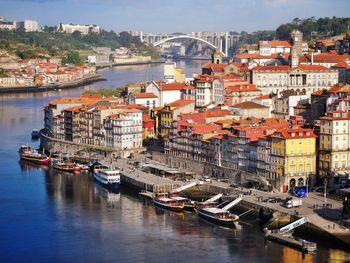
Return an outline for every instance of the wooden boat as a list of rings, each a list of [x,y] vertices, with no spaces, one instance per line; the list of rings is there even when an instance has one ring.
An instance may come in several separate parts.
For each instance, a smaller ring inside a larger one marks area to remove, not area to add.
[[[72,173],[79,172],[81,171],[81,167],[80,167],[76,164],[72,162],[59,162],[55,164],[54,163],[53,168],[60,171]]]
[[[51,160],[51,158],[47,156],[43,153],[43,154],[40,153],[36,150],[31,147],[27,146],[21,146],[19,150],[21,160],[24,160],[30,162],[39,164],[46,165],[50,164]]]
[[[182,212],[188,199],[187,198],[179,197],[170,197],[172,198],[167,197],[167,193],[166,195],[161,194],[157,194],[153,200],[154,204],[162,208],[176,212]]]
[[[228,204],[222,208],[212,207],[197,208],[196,211],[199,217],[200,217],[212,223],[227,227],[235,227],[235,223],[239,218],[239,216],[231,213],[228,210],[237,204],[242,200],[242,196],[239,196],[239,197],[232,201]]]
[[[212,223],[227,227],[235,227],[234,223],[240,218],[236,214],[232,214],[228,211],[218,208],[213,207],[209,207],[207,208],[200,208],[196,209],[198,216]]]

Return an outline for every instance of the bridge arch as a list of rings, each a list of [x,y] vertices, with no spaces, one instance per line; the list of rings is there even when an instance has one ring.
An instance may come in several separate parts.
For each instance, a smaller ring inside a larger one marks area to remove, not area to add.
[[[163,43],[176,39],[185,38],[197,40],[205,43],[211,47],[215,49],[219,49],[219,50],[223,56],[227,56],[226,55],[221,49],[222,48],[217,47],[211,43],[203,39],[197,37],[184,35],[177,35],[179,36],[174,36],[164,39],[163,39],[159,41],[154,44],[155,47],[162,44]]]

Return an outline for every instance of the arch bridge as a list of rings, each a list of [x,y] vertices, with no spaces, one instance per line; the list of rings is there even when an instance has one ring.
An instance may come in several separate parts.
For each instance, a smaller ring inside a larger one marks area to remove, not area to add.
[[[190,34],[182,34],[178,35],[170,34],[145,34],[141,32],[139,35],[141,41],[158,46],[166,42],[177,39],[193,39],[204,43],[211,47],[211,48],[220,50],[223,56],[228,56],[228,50],[232,47],[234,43],[238,41],[241,36],[236,34],[231,34],[227,32],[194,32]]]

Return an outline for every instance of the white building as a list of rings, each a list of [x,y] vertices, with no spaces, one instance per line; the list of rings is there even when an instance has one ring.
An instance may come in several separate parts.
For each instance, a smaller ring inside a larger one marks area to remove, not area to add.
[[[130,93],[128,96],[128,104],[135,104],[142,105],[150,109],[157,107],[159,107],[160,104],[158,96],[157,96],[153,93],[145,92],[143,93],[138,93],[134,94]]]
[[[181,99],[182,91],[186,89],[191,86],[184,83],[169,83],[157,82],[153,81],[147,85],[144,92],[156,94],[155,95],[159,98],[159,106],[162,107],[166,104],[173,102],[177,100]]]
[[[8,30],[10,31],[16,29],[16,24],[15,26],[14,22],[10,22],[0,21],[0,30]]]
[[[26,31],[27,32],[39,31],[39,26],[37,21],[33,20],[26,20],[22,21],[15,21],[16,29],[22,29]]]
[[[317,90],[328,89],[332,86],[338,83],[338,72],[335,70],[329,69],[325,67],[317,65],[300,65],[294,68],[287,66],[282,65],[278,66],[258,66],[252,69],[252,83],[256,85],[261,90],[263,94],[268,94],[273,93],[278,94],[282,91],[291,89],[305,92],[308,95]]]
[[[202,107],[211,103],[212,101],[212,92],[211,81],[205,80],[197,80],[196,83],[195,93],[195,97],[196,107]]]
[[[70,24],[66,24],[60,23],[58,26],[58,31],[68,33],[70,34],[76,31],[77,31],[84,35],[89,34],[87,33],[91,32],[99,34],[100,32],[100,27],[96,25],[88,25]]]
[[[274,40],[271,41],[259,41],[259,54],[265,56],[269,56],[273,54],[281,53],[283,54],[290,53],[292,44],[288,41]]]
[[[104,124],[106,132],[106,146],[113,148],[117,150],[141,148],[142,146],[142,112],[138,110],[134,109],[129,109],[120,113],[109,116],[106,118]]]
[[[215,79],[212,83],[212,99],[213,103],[218,104],[224,104],[225,100],[224,96],[225,90],[224,83],[223,81],[219,79]]]

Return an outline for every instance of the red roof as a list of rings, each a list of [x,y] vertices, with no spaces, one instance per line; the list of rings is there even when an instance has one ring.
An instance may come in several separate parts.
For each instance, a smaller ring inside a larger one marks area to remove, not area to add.
[[[160,84],[160,86],[161,90],[165,91],[178,90],[186,89],[188,86],[187,84],[183,83],[172,83],[168,84],[162,83],[164,84]]]
[[[269,45],[271,47],[281,47],[290,48],[292,47],[290,42],[289,41],[277,40],[272,40],[270,41],[259,41],[259,46],[264,45],[265,43]]]
[[[157,98],[159,97],[154,94],[155,93],[149,92],[146,92],[142,93],[137,93],[134,95],[136,99],[149,98]]]
[[[196,102],[192,100],[177,100],[175,101],[167,104],[164,106],[175,107],[181,107],[186,105],[193,104]]]
[[[228,92],[254,92],[261,91],[260,89],[256,88],[256,85],[254,84],[239,84],[241,85],[228,86],[227,89]]]
[[[314,54],[313,57],[313,62],[316,63],[336,63],[350,59],[350,55],[338,55],[326,53],[322,53],[318,54]],[[300,57],[299,61],[302,63],[311,63],[312,59],[312,55],[304,55]]]
[[[331,67],[342,68],[349,68],[348,62],[347,64],[345,61],[340,61],[342,62],[339,62]]]
[[[271,99],[271,95],[269,94],[265,95],[263,95],[256,98],[256,100],[262,100],[267,99]]]
[[[297,67],[295,68],[300,69],[306,71],[330,71],[330,69],[324,66],[320,65],[313,65],[301,64]]]
[[[295,139],[310,138],[314,138],[318,137],[314,134],[312,129],[307,129],[299,127],[294,129],[293,128],[283,129],[278,130],[271,136],[274,137],[278,137],[288,139]],[[308,136],[307,134],[308,132]]]
[[[212,69],[214,73],[215,72],[223,72],[224,67],[225,67],[229,64],[218,64],[212,63],[208,63],[202,66],[203,69]]]

